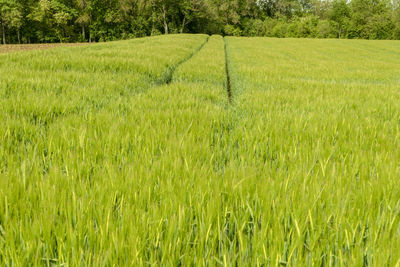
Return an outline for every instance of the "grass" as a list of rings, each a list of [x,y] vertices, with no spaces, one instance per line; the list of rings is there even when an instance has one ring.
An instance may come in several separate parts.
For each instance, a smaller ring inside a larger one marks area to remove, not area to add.
[[[399,242],[397,238],[399,227],[398,215],[399,201],[399,157],[398,144],[400,111],[398,85],[400,53],[394,51],[395,42],[371,42],[361,41],[277,39],[233,39],[229,40],[229,52],[236,104],[238,127],[228,134],[236,137],[236,154],[242,156],[231,159],[239,166],[254,170],[258,193],[265,210],[271,210],[268,214],[260,213],[273,231],[261,234],[265,242],[271,242],[269,254],[276,256],[270,260],[302,265],[398,265]]]
[[[395,41],[321,40],[254,38],[226,38],[226,55],[223,37],[199,35],[171,35],[88,46],[16,53],[0,56],[0,229],[0,263],[7,265],[241,265],[258,266],[351,265],[397,265],[400,259],[399,188],[399,125],[400,117],[398,85],[400,55]],[[228,100],[226,66],[231,80],[232,103]]]

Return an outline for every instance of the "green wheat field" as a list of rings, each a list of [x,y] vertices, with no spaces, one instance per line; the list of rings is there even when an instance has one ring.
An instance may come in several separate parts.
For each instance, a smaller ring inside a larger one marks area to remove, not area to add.
[[[398,41],[249,38],[196,35],[169,35],[76,47],[60,47],[48,50],[0,54],[0,266],[400,266],[400,46]]]

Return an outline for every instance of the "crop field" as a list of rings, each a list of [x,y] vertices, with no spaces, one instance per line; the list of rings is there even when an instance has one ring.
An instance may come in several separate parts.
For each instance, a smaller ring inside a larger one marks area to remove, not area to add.
[[[400,50],[398,41],[329,40],[254,38],[195,35],[169,35],[76,47],[67,47],[0,54],[0,265],[15,266],[273,266],[400,266]]]

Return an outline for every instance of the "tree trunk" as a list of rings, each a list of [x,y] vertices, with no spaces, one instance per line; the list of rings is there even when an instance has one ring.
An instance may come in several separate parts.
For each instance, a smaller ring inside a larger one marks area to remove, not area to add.
[[[20,45],[21,44],[20,31],[19,27],[17,30],[18,41]]]
[[[184,16],[181,29],[180,32],[182,34],[184,30],[186,23],[186,17]]]
[[[84,41],[86,41],[85,36],[86,38],[85,31],[85,27],[83,23],[82,26],[82,37]]]
[[[155,26],[154,23],[155,25],[154,18],[154,7],[152,7],[151,20],[152,22],[151,35],[154,35]]]
[[[3,44],[6,45],[6,39],[5,26],[3,22],[2,25],[2,32]]]
[[[90,44],[92,41],[92,35],[90,27],[90,22],[88,25],[89,42]]]
[[[339,26],[339,37],[338,35],[339,39],[341,39],[341,36],[342,28],[343,27]]]
[[[63,39],[64,39],[66,35],[64,27],[62,27],[61,35],[60,39],[60,43],[63,43]]]
[[[164,3],[162,7],[163,9],[163,16],[164,32],[167,36],[169,32],[168,25],[166,17],[166,11]]]

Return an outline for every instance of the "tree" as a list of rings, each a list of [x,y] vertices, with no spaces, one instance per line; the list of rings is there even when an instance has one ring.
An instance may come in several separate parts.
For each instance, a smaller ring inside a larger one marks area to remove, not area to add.
[[[204,2],[203,1],[183,0],[179,3],[180,14],[181,12],[183,19],[182,20],[180,29],[180,33],[183,33],[186,26],[186,25],[192,21],[195,15],[195,13],[200,11],[203,7]]]
[[[22,19],[21,8],[19,4],[14,0],[0,0],[0,20],[2,32],[3,45],[7,43],[6,38],[6,29],[9,28],[14,28],[17,30],[18,34],[18,40],[20,44],[20,29],[22,25]]]
[[[400,15],[399,0],[0,0],[0,36],[2,43],[28,42],[103,41],[132,38],[149,35],[190,32],[197,33],[258,36],[263,35],[285,37],[324,37],[381,39],[400,38]]]
[[[385,39],[391,37],[390,31],[392,30],[393,26],[392,18],[390,10],[390,4],[389,0],[353,0],[351,3],[352,13],[351,24],[352,37],[356,37],[368,39]]]
[[[82,31],[82,40],[86,41],[86,31],[85,27],[89,25],[90,25],[91,17],[91,11],[92,5],[91,7],[92,2],[89,0],[75,0],[75,3],[78,14],[76,21],[81,27]],[[89,42],[91,42],[91,36],[89,32]]]
[[[338,31],[338,38],[340,39],[344,30],[345,26],[348,25],[351,15],[350,11],[351,12],[350,8],[347,4],[346,0],[335,0],[333,3],[331,11],[330,18],[332,21],[336,23]]]
[[[393,37],[395,39],[400,39],[400,1],[398,0],[396,1],[394,1],[393,19],[394,24]]]
[[[318,17],[323,20],[329,19],[331,10],[332,8],[332,1],[318,0],[313,0],[313,11],[314,15]]]

